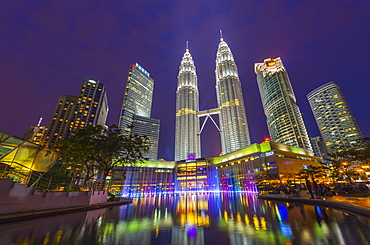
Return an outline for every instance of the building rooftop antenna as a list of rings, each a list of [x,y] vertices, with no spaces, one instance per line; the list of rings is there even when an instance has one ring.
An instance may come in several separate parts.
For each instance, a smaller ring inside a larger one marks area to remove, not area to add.
[[[220,40],[223,41],[222,29],[221,31],[220,29]]]
[[[39,127],[41,124],[43,117],[41,116],[38,122],[37,126]]]
[[[186,41],[186,50],[189,51],[188,41]]]

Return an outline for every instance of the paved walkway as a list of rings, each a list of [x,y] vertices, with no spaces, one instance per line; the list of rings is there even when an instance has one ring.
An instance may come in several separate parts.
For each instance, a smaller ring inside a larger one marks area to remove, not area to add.
[[[122,205],[132,203],[132,199],[130,198],[122,198],[122,200],[121,201],[113,202],[108,202],[89,205],[62,208],[58,208],[45,210],[38,210],[7,214],[0,214],[0,224],[26,220],[54,215],[65,214],[74,212],[85,211],[96,209],[104,208],[112,206]]]
[[[357,206],[362,207],[369,209],[370,209],[370,198],[368,197],[347,197],[339,196],[336,196],[332,197],[328,197],[328,200],[333,201],[339,202],[346,203]]]
[[[282,194],[265,194],[259,195],[258,199],[263,199],[267,200],[289,202],[296,202],[305,204],[310,205],[330,207],[330,208],[339,209],[361,215],[370,218],[370,197],[355,197],[335,196],[329,197],[331,196],[325,196],[320,199],[311,199],[311,196],[304,191],[301,192],[301,197],[287,197]]]

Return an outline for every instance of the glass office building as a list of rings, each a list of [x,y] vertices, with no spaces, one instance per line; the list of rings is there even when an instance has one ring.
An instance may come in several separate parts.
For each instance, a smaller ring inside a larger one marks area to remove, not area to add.
[[[160,120],[158,119],[154,119],[149,117],[145,117],[137,115],[133,115],[133,133],[138,135],[147,136],[149,140],[149,150],[148,152],[144,154],[144,158],[147,158],[152,160],[156,160],[157,158],[158,152],[159,134],[159,130]]]
[[[329,151],[333,151],[340,150],[341,146],[349,147],[357,143],[363,139],[363,136],[350,109],[338,84],[334,82],[329,82],[310,92],[307,96],[312,110],[318,126],[326,146]]]
[[[296,147],[307,149],[312,151],[310,140],[299,108],[296,103],[296,98],[293,91],[289,77],[281,59],[277,58],[273,59],[269,58],[264,60],[264,63],[255,63],[255,72],[257,75],[257,80],[260,93],[270,135],[272,141]]]
[[[312,137],[311,140],[313,151],[315,156],[319,157],[324,158],[324,156],[327,152],[324,140],[323,139],[321,136],[315,136],[317,137]]]
[[[137,63],[130,65],[130,67],[124,96],[119,124],[120,129],[127,133],[131,133],[143,136],[148,136],[150,141],[149,152],[144,155],[145,158],[156,160],[158,153],[159,130],[160,124],[160,120],[150,118],[151,114],[152,101],[154,85],[154,80],[150,77],[150,73],[147,71]],[[131,129],[129,126],[131,125],[135,126]]]

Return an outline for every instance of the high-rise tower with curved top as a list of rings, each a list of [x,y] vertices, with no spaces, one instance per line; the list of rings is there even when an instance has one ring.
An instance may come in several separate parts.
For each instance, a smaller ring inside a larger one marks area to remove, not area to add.
[[[196,114],[199,110],[199,97],[197,83],[197,76],[194,61],[187,47],[180,64],[178,78],[178,82],[176,94],[176,127],[175,150],[175,159],[176,161],[188,159],[189,155],[192,158],[197,158],[201,157],[199,130],[199,119]]]
[[[255,63],[255,71],[265,114],[267,119],[267,124],[270,134],[271,140],[275,142],[302,148],[307,149],[312,151],[310,140],[299,108],[296,103],[296,98],[286,69],[283,64],[283,63],[280,57],[273,59],[269,58],[264,60],[263,63]]]
[[[222,152],[225,154],[237,150],[250,144],[250,139],[245,110],[241,85],[236,64],[232,53],[227,43],[221,37],[217,52],[216,63],[216,89],[218,105],[220,112],[219,117],[221,134]]]

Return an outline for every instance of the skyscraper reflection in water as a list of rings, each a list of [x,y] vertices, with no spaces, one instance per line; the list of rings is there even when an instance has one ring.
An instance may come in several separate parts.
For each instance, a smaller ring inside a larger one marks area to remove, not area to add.
[[[369,219],[331,209],[297,204],[277,203],[269,201],[259,200],[256,195],[238,193],[240,194],[229,194],[169,196],[164,195],[160,196],[134,199],[133,204],[99,210],[72,214],[53,216],[46,218],[0,225],[0,244],[138,244],[142,245],[153,244],[244,244],[369,244],[370,240],[369,227]]]

